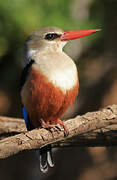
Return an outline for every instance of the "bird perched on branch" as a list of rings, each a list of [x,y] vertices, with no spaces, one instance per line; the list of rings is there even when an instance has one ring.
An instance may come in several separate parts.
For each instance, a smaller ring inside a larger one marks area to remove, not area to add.
[[[27,130],[31,130],[35,128],[54,128],[55,125],[60,124],[63,128],[66,135],[68,133],[67,129],[64,124],[59,118],[64,114],[67,109],[69,105],[73,105],[75,99],[78,94],[78,89],[79,85],[78,78],[78,74],[76,66],[72,59],[63,52],[62,49],[67,42],[67,41],[83,37],[89,35],[98,31],[99,30],[90,30],[68,31],[64,31],[57,27],[46,27],[35,32],[29,36],[25,44],[25,60],[26,64],[23,70],[21,78],[21,98],[23,106],[23,112]],[[40,164],[40,168],[42,172],[47,172],[49,166],[52,167],[54,166],[51,149],[51,145],[46,146],[39,149]]]

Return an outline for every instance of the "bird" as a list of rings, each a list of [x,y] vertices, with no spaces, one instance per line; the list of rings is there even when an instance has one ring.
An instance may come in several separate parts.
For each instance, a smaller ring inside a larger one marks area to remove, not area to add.
[[[22,71],[20,83],[20,88],[21,100],[23,108],[23,114],[27,130],[32,130],[36,128],[40,129],[41,128],[45,128],[49,129],[54,128],[58,124],[63,127],[65,133],[67,136],[68,131],[66,126],[65,126],[63,121],[60,120],[61,117],[66,111],[70,105],[73,106],[75,99],[78,94],[79,83],[78,76],[78,71],[76,66],[74,62],[63,50],[63,48],[68,41],[80,38],[91,34],[99,31],[99,29],[79,30],[69,31],[65,31],[60,28],[51,26],[53,27],[45,27],[34,32],[28,37],[25,43],[24,48],[24,59],[25,65]],[[43,173],[47,172],[49,168],[54,166],[54,163],[52,154],[51,145],[47,145],[37,150],[39,155],[40,163],[40,169]]]

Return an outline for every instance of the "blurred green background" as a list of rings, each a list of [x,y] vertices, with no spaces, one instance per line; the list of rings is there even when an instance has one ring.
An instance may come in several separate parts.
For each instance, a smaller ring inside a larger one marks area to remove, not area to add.
[[[5,0],[4,2],[0,0],[0,114],[3,115],[15,117],[22,117],[21,102],[20,103],[19,85],[20,77],[23,66],[23,51],[24,43],[28,35],[34,31],[43,27],[50,26],[57,26],[65,30],[72,30],[101,28],[102,31],[91,36],[69,42],[67,46],[64,49],[68,55],[74,59],[78,67],[80,82],[80,87],[78,99],[73,110],[69,110],[66,115],[67,118],[72,117],[78,114],[82,114],[89,111],[93,111],[111,104],[117,103],[117,25],[117,0],[34,0]],[[67,179],[70,180],[90,180],[88,179],[101,180],[107,179],[110,180],[117,180],[117,174],[116,170],[117,164],[117,159],[116,148],[73,148],[57,149],[54,154],[56,165],[47,175],[40,175],[38,161],[35,152],[31,152],[19,153],[19,154],[0,161],[0,178],[6,180],[32,180],[42,179],[49,180]]]

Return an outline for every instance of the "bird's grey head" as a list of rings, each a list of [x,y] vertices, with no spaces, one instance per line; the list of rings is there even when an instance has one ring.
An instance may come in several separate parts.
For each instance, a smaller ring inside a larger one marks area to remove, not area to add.
[[[31,34],[27,39],[25,45],[25,55],[24,53],[25,57],[26,63],[28,63],[33,55],[38,52],[45,51],[62,51],[63,46],[66,44],[66,41],[61,41],[61,37],[64,33],[65,32],[61,29],[57,27],[45,27],[47,28],[43,28]]]

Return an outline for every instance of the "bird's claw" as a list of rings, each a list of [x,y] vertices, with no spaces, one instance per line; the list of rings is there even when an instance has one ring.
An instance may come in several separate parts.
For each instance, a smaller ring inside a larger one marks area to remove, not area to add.
[[[46,124],[42,119],[41,122],[41,127],[51,132],[52,134],[53,131],[51,130],[57,131],[57,132],[61,131],[61,128],[57,125]],[[65,122],[63,122],[59,119],[57,119],[56,123],[63,127],[64,131],[64,135],[66,138],[69,134],[68,130],[64,123]]]
[[[61,125],[63,127],[64,131],[64,135],[66,138],[69,134],[67,127],[65,126],[64,122],[59,119],[57,119],[57,124]]]

